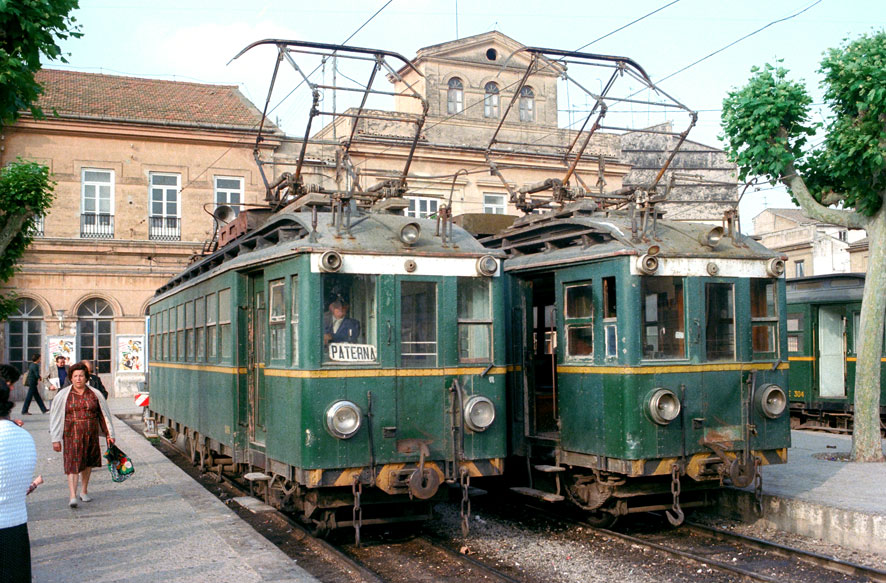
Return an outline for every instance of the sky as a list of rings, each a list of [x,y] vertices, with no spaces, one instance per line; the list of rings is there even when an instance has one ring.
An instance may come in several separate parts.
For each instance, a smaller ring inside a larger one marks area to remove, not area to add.
[[[751,68],[781,59],[793,79],[805,81],[813,100],[813,121],[824,121],[827,112],[822,103],[818,69],[824,51],[859,35],[886,27],[886,2],[879,0],[625,0],[618,2],[511,0],[507,2],[480,0],[329,0],[309,3],[303,0],[187,1],[80,0],[81,7],[73,13],[84,37],[63,42],[69,63],[47,62],[46,67],[173,80],[238,85],[242,93],[260,109],[264,103],[275,58],[272,47],[259,48],[230,63],[239,50],[259,39],[278,38],[341,44],[352,35],[349,45],[390,50],[411,58],[422,47],[496,30],[525,45],[626,56],[638,62],[662,89],[700,114],[689,139],[721,148],[719,123],[722,98],[748,80]],[[744,230],[749,232],[752,218],[766,208],[792,206],[783,190],[766,188],[745,193],[740,209]],[[305,103],[293,99],[282,102],[272,114],[288,132],[299,133],[305,125]],[[720,50],[699,64],[693,63]],[[561,95],[560,108],[567,106]]]

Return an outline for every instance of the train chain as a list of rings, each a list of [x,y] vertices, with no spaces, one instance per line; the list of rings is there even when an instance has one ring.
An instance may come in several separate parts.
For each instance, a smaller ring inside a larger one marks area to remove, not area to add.
[[[671,470],[671,491],[673,498],[672,508],[673,515],[670,510],[666,511],[667,520],[675,527],[683,523],[685,516],[680,506],[679,497],[681,492],[680,473],[680,468],[678,464],[673,464]]]
[[[462,491],[462,495],[460,511],[461,521],[461,529],[463,537],[467,537],[469,533],[469,520],[471,513],[471,504],[468,493],[470,485],[470,476],[466,468],[462,467],[460,471],[460,483]]]

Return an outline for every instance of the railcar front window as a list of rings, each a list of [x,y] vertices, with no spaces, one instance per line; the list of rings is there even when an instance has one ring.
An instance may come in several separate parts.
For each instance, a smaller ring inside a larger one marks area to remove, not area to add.
[[[566,345],[567,356],[572,358],[583,359],[593,358],[593,295],[591,282],[578,285],[568,285],[565,289],[565,313]]]
[[[734,314],[733,285],[725,283],[706,283],[705,290],[705,321],[706,343],[706,356],[708,361],[735,360],[735,329]]]
[[[435,367],[437,363],[436,284],[429,282],[410,282],[404,281],[401,285],[401,364],[405,367]]]
[[[284,279],[279,279],[269,282],[269,308],[268,312],[270,336],[270,355],[272,360],[284,359],[286,355],[285,345],[286,319],[284,295],[285,283]]]
[[[684,300],[684,279],[677,277],[642,277],[641,282],[641,299],[642,303],[640,311],[643,315],[643,359],[686,359]]]
[[[751,330],[753,359],[773,359],[777,356],[778,336],[778,321],[777,314],[776,285],[775,281],[770,279],[754,279],[750,280],[751,288]]]
[[[376,330],[376,277],[371,275],[326,274],[323,280],[323,312],[322,319],[323,331],[322,335],[324,348],[323,357],[325,362],[357,363],[377,361]]]
[[[462,277],[458,279],[458,296],[457,307],[458,329],[458,353],[460,362],[489,362],[492,358],[492,324],[490,295],[491,287],[488,279]]]

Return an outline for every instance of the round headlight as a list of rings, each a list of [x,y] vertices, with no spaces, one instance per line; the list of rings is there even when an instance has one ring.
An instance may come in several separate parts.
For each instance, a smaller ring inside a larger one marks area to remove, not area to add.
[[[467,401],[464,407],[464,417],[467,427],[476,432],[482,432],[492,424],[495,418],[495,408],[492,402],[488,398],[480,396],[472,396]]]
[[[766,271],[769,276],[774,277],[781,277],[785,272],[785,263],[783,259],[777,258],[771,258],[767,263]]]
[[[668,389],[657,389],[651,396],[648,404],[650,416],[655,423],[662,425],[668,424],[679,416],[681,408],[680,400],[674,392]]]
[[[361,423],[362,415],[358,406],[351,402],[347,401],[338,401],[330,406],[327,410],[326,415],[326,421],[327,427],[331,434],[337,438],[346,439],[354,435],[360,427]]]
[[[408,223],[401,228],[399,236],[402,243],[409,246],[413,245],[419,238],[420,234],[420,227],[418,223]]]
[[[484,276],[491,276],[495,274],[498,268],[498,264],[495,258],[490,255],[485,255],[477,260],[477,271]]]
[[[787,399],[786,394],[782,388],[774,384],[766,384],[757,389],[756,398],[758,408],[765,416],[774,419],[782,415],[787,407]]]
[[[701,244],[712,248],[717,246],[724,236],[724,228],[717,226],[704,233],[699,236],[699,240]]]

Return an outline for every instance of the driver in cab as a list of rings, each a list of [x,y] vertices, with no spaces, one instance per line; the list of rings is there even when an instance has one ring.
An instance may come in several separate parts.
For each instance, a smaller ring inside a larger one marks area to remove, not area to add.
[[[337,343],[356,343],[360,334],[361,328],[359,321],[348,317],[348,313],[349,307],[348,303],[342,300],[335,300],[329,306],[329,310],[332,316],[324,331],[324,344]]]

